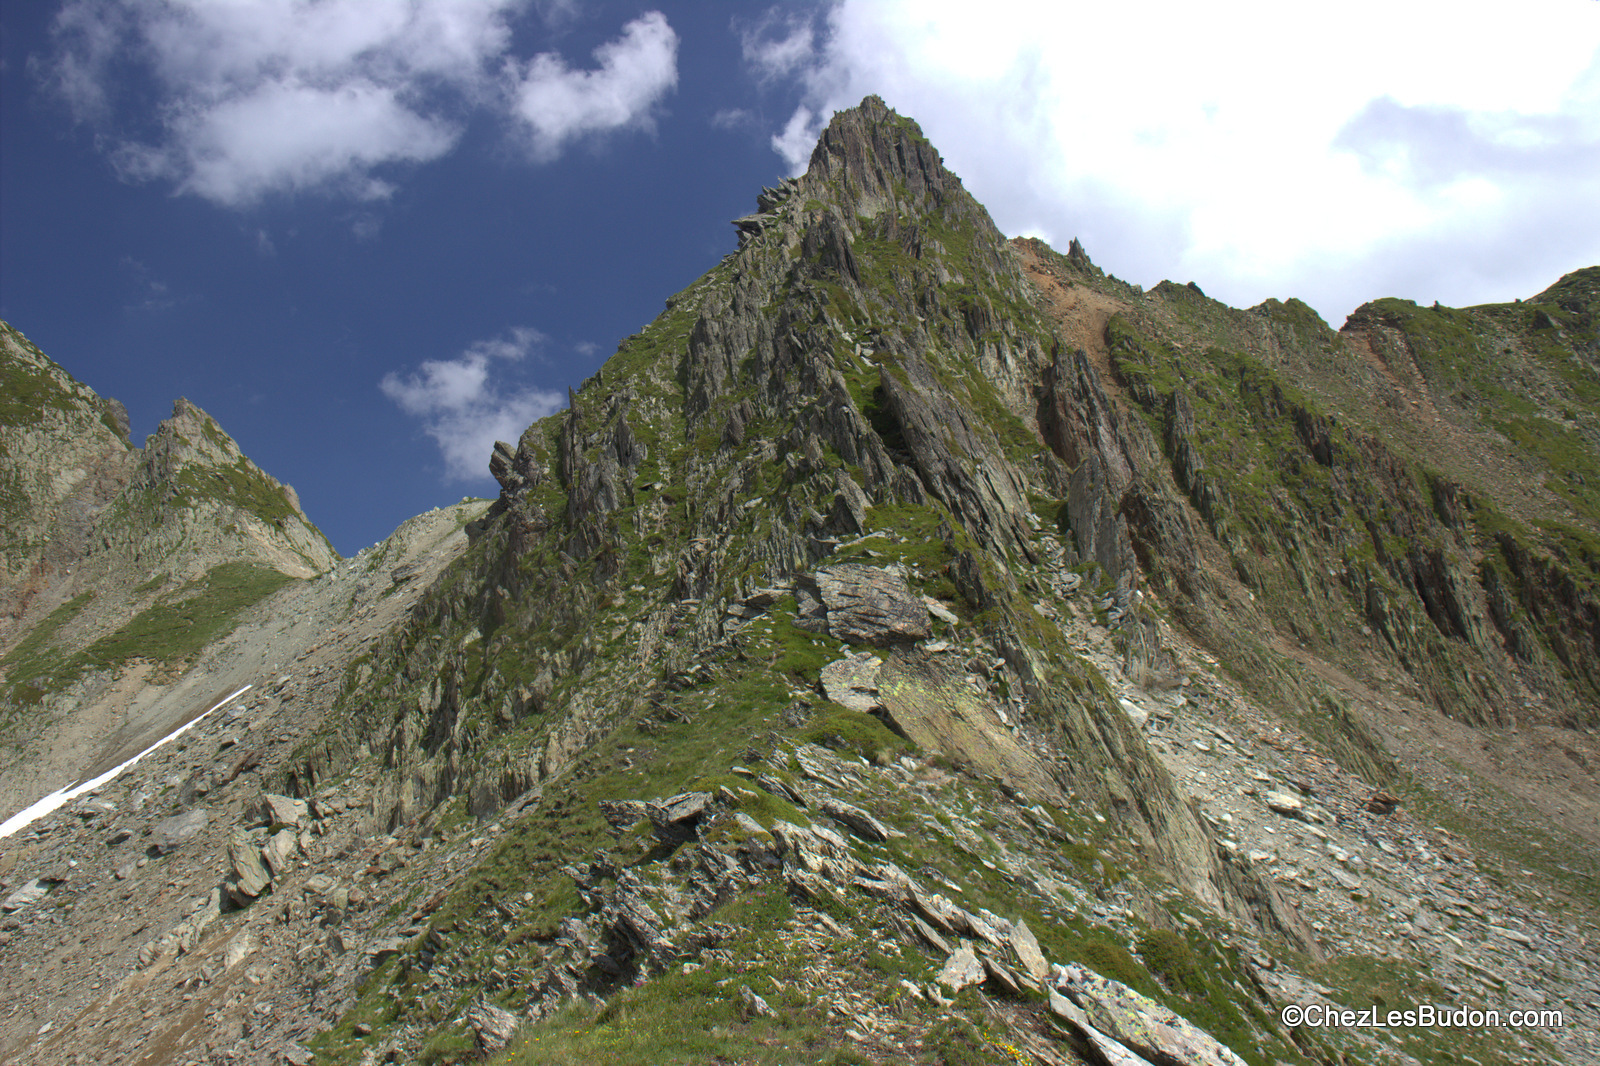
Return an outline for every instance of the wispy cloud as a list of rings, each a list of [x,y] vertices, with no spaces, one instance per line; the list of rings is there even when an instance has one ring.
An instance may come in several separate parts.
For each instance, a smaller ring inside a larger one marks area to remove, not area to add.
[[[553,52],[524,63],[509,54],[512,24],[531,0],[411,0],[407,3],[373,3],[369,0],[68,0],[54,21],[54,54],[31,61],[35,74],[82,121],[90,124],[122,177],[132,181],[168,181],[178,190],[231,208],[249,207],[274,194],[311,191],[365,202],[389,197],[405,168],[438,159],[456,147],[470,115],[484,109],[508,116],[530,138],[537,161],[550,162],[571,140],[592,131],[649,127],[652,106],[676,81],[676,36],[663,16],[652,12],[626,25],[620,37],[596,50],[599,70],[574,72]],[[578,17],[571,1],[535,4],[547,26]],[[153,94],[130,90],[139,79],[153,84]]]
[[[734,130],[757,126],[759,119],[751,110],[740,108],[729,108],[716,111],[710,119],[710,125],[714,128],[726,130]]]
[[[515,327],[498,337],[474,343],[453,359],[423,361],[415,373],[385,375],[378,388],[404,412],[421,420],[423,430],[435,441],[444,460],[447,480],[480,480],[488,477],[488,460],[496,440],[516,441],[528,424],[560,409],[566,400],[560,393],[519,387],[506,382],[503,366],[521,361],[549,339],[532,327]]]
[[[765,16],[752,22],[742,19],[735,20],[734,28],[740,37],[744,61],[760,80],[767,81],[791,75],[817,62],[816,33],[811,16],[790,14],[782,17],[775,11],[769,11]]]
[[[557,53],[541,53],[524,65],[512,61],[507,64],[514,110],[533,158],[543,162],[558,156],[570,141],[588,135],[623,129],[651,129],[655,105],[677,84],[676,58],[678,38],[663,15],[652,11],[626,24],[620,37],[597,48],[593,53],[599,67],[592,70],[572,70]]]
[[[167,282],[154,276],[146,263],[129,255],[124,255],[118,263],[128,281],[129,297],[123,303],[124,310],[151,313],[166,311],[182,303],[188,302],[189,298],[175,293]]]

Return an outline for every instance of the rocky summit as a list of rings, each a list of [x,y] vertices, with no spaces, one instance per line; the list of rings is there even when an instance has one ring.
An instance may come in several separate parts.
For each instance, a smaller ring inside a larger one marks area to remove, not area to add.
[[[1102,272],[1082,249],[1004,238],[914,123],[871,98],[831,119],[803,176],[761,191],[731,253],[632,338],[554,414],[488,457],[501,495],[420,515],[353,560],[338,560],[287,489],[251,464],[213,420],[184,400],[141,450],[127,443],[126,416],[5,327],[0,479],[6,505],[0,703],[6,747],[0,817],[180,734],[0,840],[0,1060],[19,1063],[595,1063],[1584,1064],[1600,1056],[1600,267],[1581,270],[1520,302],[1458,309],[1376,299],[1335,330],[1295,299],[1236,310],[1170,281],[1145,291]]]

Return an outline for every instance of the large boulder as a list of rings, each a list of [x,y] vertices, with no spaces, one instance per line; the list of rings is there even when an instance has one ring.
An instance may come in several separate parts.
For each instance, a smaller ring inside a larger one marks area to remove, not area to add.
[[[267,793],[263,793],[260,800],[259,815],[267,824],[275,826],[289,826],[297,829],[309,822],[310,815],[307,801],[291,797]]]
[[[473,1031],[479,1050],[488,1053],[496,1052],[507,1046],[515,1035],[521,1020],[516,1015],[486,1000],[481,1000],[468,1011],[466,1018],[468,1025]]]
[[[261,855],[272,871],[275,877],[281,877],[291,866],[299,850],[299,843],[297,835],[293,830],[285,828],[280,830],[271,837],[261,850]]]
[[[936,980],[953,991],[959,991],[967,986],[982,984],[986,976],[986,970],[983,963],[969,944],[964,944],[947,958]]]
[[[244,906],[261,894],[271,883],[272,877],[262,859],[261,851],[249,834],[243,831],[235,831],[230,839],[229,852],[232,875],[227,884],[230,895],[236,904]]]
[[[912,648],[892,656],[882,665],[875,681],[887,723],[921,750],[941,753],[952,762],[1009,782],[1028,795],[1052,801],[1061,797],[1049,767],[1032,751],[1009,733],[988,696],[976,690],[957,656],[930,654]]]
[[[7,896],[0,908],[7,914],[24,908],[48,894],[60,881],[41,878],[30,881]]]
[[[644,812],[651,822],[658,838],[669,843],[680,843],[694,837],[700,823],[712,809],[714,798],[710,792],[696,791],[674,795],[645,805]]]
[[[209,813],[205,807],[196,809],[163,819],[152,828],[152,847],[159,853],[164,854],[173,850],[194,837],[206,828],[209,823]]]
[[[833,636],[848,642],[884,646],[923,639],[930,634],[928,611],[920,596],[913,593],[901,571],[856,564],[842,564],[820,569],[804,584],[813,585],[824,612],[827,629]]]
[[[824,695],[831,701],[860,712],[869,712],[880,705],[877,693],[877,677],[882,661],[872,652],[862,652],[828,663],[822,668],[820,679]]]

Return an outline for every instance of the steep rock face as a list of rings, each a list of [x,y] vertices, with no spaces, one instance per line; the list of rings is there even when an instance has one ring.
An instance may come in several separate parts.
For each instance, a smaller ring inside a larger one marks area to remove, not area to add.
[[[809,587],[845,603],[873,597],[837,587],[855,561],[876,556],[901,565],[916,596],[959,589],[962,641],[998,654],[1011,698],[1032,739],[1018,741],[994,720],[973,729],[973,710],[943,683],[914,683],[908,666],[888,669],[887,696],[923,743],[950,738],[949,756],[982,772],[1023,765],[1014,787],[1060,804],[1073,794],[1106,810],[1162,871],[1213,907],[1257,921],[1195,813],[1052,623],[1021,595],[1014,568],[1041,566],[1064,551],[1033,513],[1036,498],[1070,510],[1078,560],[1103,576],[1111,624],[1133,619],[1138,570],[1118,503],[1134,472],[1125,459],[1107,480],[1102,460],[1134,448],[1105,403],[1087,408],[1095,433],[1057,426],[1046,448],[1036,425],[1042,408],[1058,423],[1100,389],[1086,363],[1068,387],[1059,350],[1005,241],[915,127],[873,98],[831,123],[805,176],[762,198],[762,212],[740,220],[741,248],[684,293],[573,396],[569,409],[498,449],[492,466],[504,490],[471,563],[425,599],[414,625],[385,645],[371,680],[347,692],[348,717],[308,751],[295,783],[308,790],[342,771],[375,735],[395,782],[373,813],[377,827],[403,825],[460,796],[513,798],[566,775],[603,739],[643,727],[668,705],[775,685],[814,686],[816,674],[783,667],[785,638],[753,636],[748,619],[772,613],[781,632],[807,632]],[[850,642],[893,643],[927,633],[909,622],[890,641],[852,627],[816,626]],[[748,598],[770,587],[795,600],[756,610]],[[1285,907],[1268,925],[1298,937],[1302,931]],[[1071,477],[1061,461],[1088,458]]]
[[[1095,371],[1089,358],[1052,366],[1039,427],[1066,463],[1097,455],[1108,492],[1105,510],[1125,518],[1147,582],[1176,584],[1184,622],[1214,647],[1238,657],[1285,704],[1319,700],[1320,683],[1273,666],[1273,644],[1246,635],[1265,631],[1343,663],[1382,661],[1371,676],[1397,668],[1445,713],[1471,724],[1505,725],[1525,715],[1578,727],[1597,704],[1594,632],[1600,503],[1588,486],[1600,432],[1592,270],[1577,272],[1528,303],[1458,310],[1383,299],[1361,307],[1337,334],[1297,300],[1236,312],[1193,288],[1164,282],[1146,295],[1034,243],[1018,245],[1059,302],[1069,293],[1093,293],[1103,311],[1102,362],[1121,400],[1113,402],[1084,383]]]
[[[117,402],[104,400],[52,362],[10,325],[0,322],[0,498],[3,502],[4,537],[0,539],[0,602],[6,624],[15,620],[55,571],[65,569],[86,546],[89,525],[131,475],[126,411]]]
[[[324,571],[338,559],[330,544],[302,512],[297,495],[250,461],[213,418],[182,397],[141,450],[135,475],[102,524],[98,553],[168,560],[187,557],[188,572],[199,573],[228,558],[247,558],[295,577],[309,577]]]

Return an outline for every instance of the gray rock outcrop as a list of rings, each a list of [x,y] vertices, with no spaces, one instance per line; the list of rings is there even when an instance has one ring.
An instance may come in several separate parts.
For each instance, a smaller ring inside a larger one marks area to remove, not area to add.
[[[1110,1038],[1148,1061],[1158,1063],[1182,1063],[1186,1066],[1246,1066],[1237,1054],[1185,1019],[1126,986],[1074,963],[1053,969],[1054,989],[1073,1001],[1083,1012],[1093,1030]]]
[[[202,807],[165,818],[155,824],[151,831],[151,847],[161,853],[171,852],[203,831],[209,823],[209,811]]]
[[[912,592],[903,575],[895,571],[856,564],[820,568],[809,577],[802,575],[799,581],[815,589],[823,610],[825,626],[831,634],[850,643],[863,643],[883,646],[926,638],[930,632],[928,612],[920,597]]]

